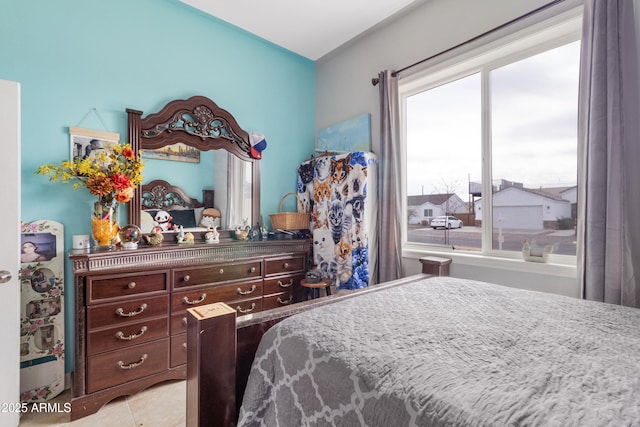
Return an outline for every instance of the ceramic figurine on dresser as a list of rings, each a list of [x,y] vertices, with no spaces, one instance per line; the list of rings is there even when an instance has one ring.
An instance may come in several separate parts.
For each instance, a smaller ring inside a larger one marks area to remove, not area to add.
[[[211,244],[215,243],[219,243],[219,233],[216,226],[211,226],[205,234],[205,242]]]
[[[21,269],[20,273],[21,297],[20,358],[21,401],[25,403],[46,401],[56,396],[64,390],[64,258],[63,225],[56,222],[45,220],[21,223]]]

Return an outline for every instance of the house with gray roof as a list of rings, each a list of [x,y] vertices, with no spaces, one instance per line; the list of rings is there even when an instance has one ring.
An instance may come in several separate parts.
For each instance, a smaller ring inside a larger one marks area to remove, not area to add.
[[[493,224],[495,228],[501,227],[505,229],[535,230],[565,228],[572,223],[571,219],[575,217],[575,208],[577,197],[577,187],[555,187],[534,189],[517,186],[507,186],[493,193]],[[480,224],[483,218],[482,199],[478,199],[474,203],[477,224]]]

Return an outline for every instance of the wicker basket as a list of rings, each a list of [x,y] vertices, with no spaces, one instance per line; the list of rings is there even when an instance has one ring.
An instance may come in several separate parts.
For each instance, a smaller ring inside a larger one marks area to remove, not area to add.
[[[292,195],[297,198],[298,196],[294,193],[287,193],[281,198],[279,209],[279,213],[269,215],[273,229],[290,230],[294,230],[309,229],[310,223],[310,214],[306,213],[282,212],[283,202],[287,196]]]

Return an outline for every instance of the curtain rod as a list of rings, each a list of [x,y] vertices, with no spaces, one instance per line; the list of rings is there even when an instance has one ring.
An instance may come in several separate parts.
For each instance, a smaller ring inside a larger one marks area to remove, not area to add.
[[[414,67],[459,48],[491,34],[516,23],[545,10],[557,4],[566,1],[564,0],[554,0],[540,7],[489,30],[464,42],[444,50],[398,70],[392,72],[390,76],[395,77],[399,74]],[[379,82],[378,76],[371,79],[372,86],[376,86]]]

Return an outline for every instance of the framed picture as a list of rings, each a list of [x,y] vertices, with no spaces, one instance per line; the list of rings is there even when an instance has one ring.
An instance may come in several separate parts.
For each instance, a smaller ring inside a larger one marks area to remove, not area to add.
[[[33,233],[23,232],[21,235],[21,262],[24,263],[49,261],[57,255],[58,250],[57,245],[58,237],[51,233]]]
[[[84,159],[90,157],[95,157],[95,154],[101,150],[104,150],[114,146],[119,142],[119,133],[114,133],[87,129],[75,127],[69,127],[70,139],[71,144],[70,153],[71,162],[77,159]]]
[[[371,115],[367,113],[320,130],[318,133],[316,151],[321,152],[327,151],[330,152],[343,152],[370,151],[371,147]]]

